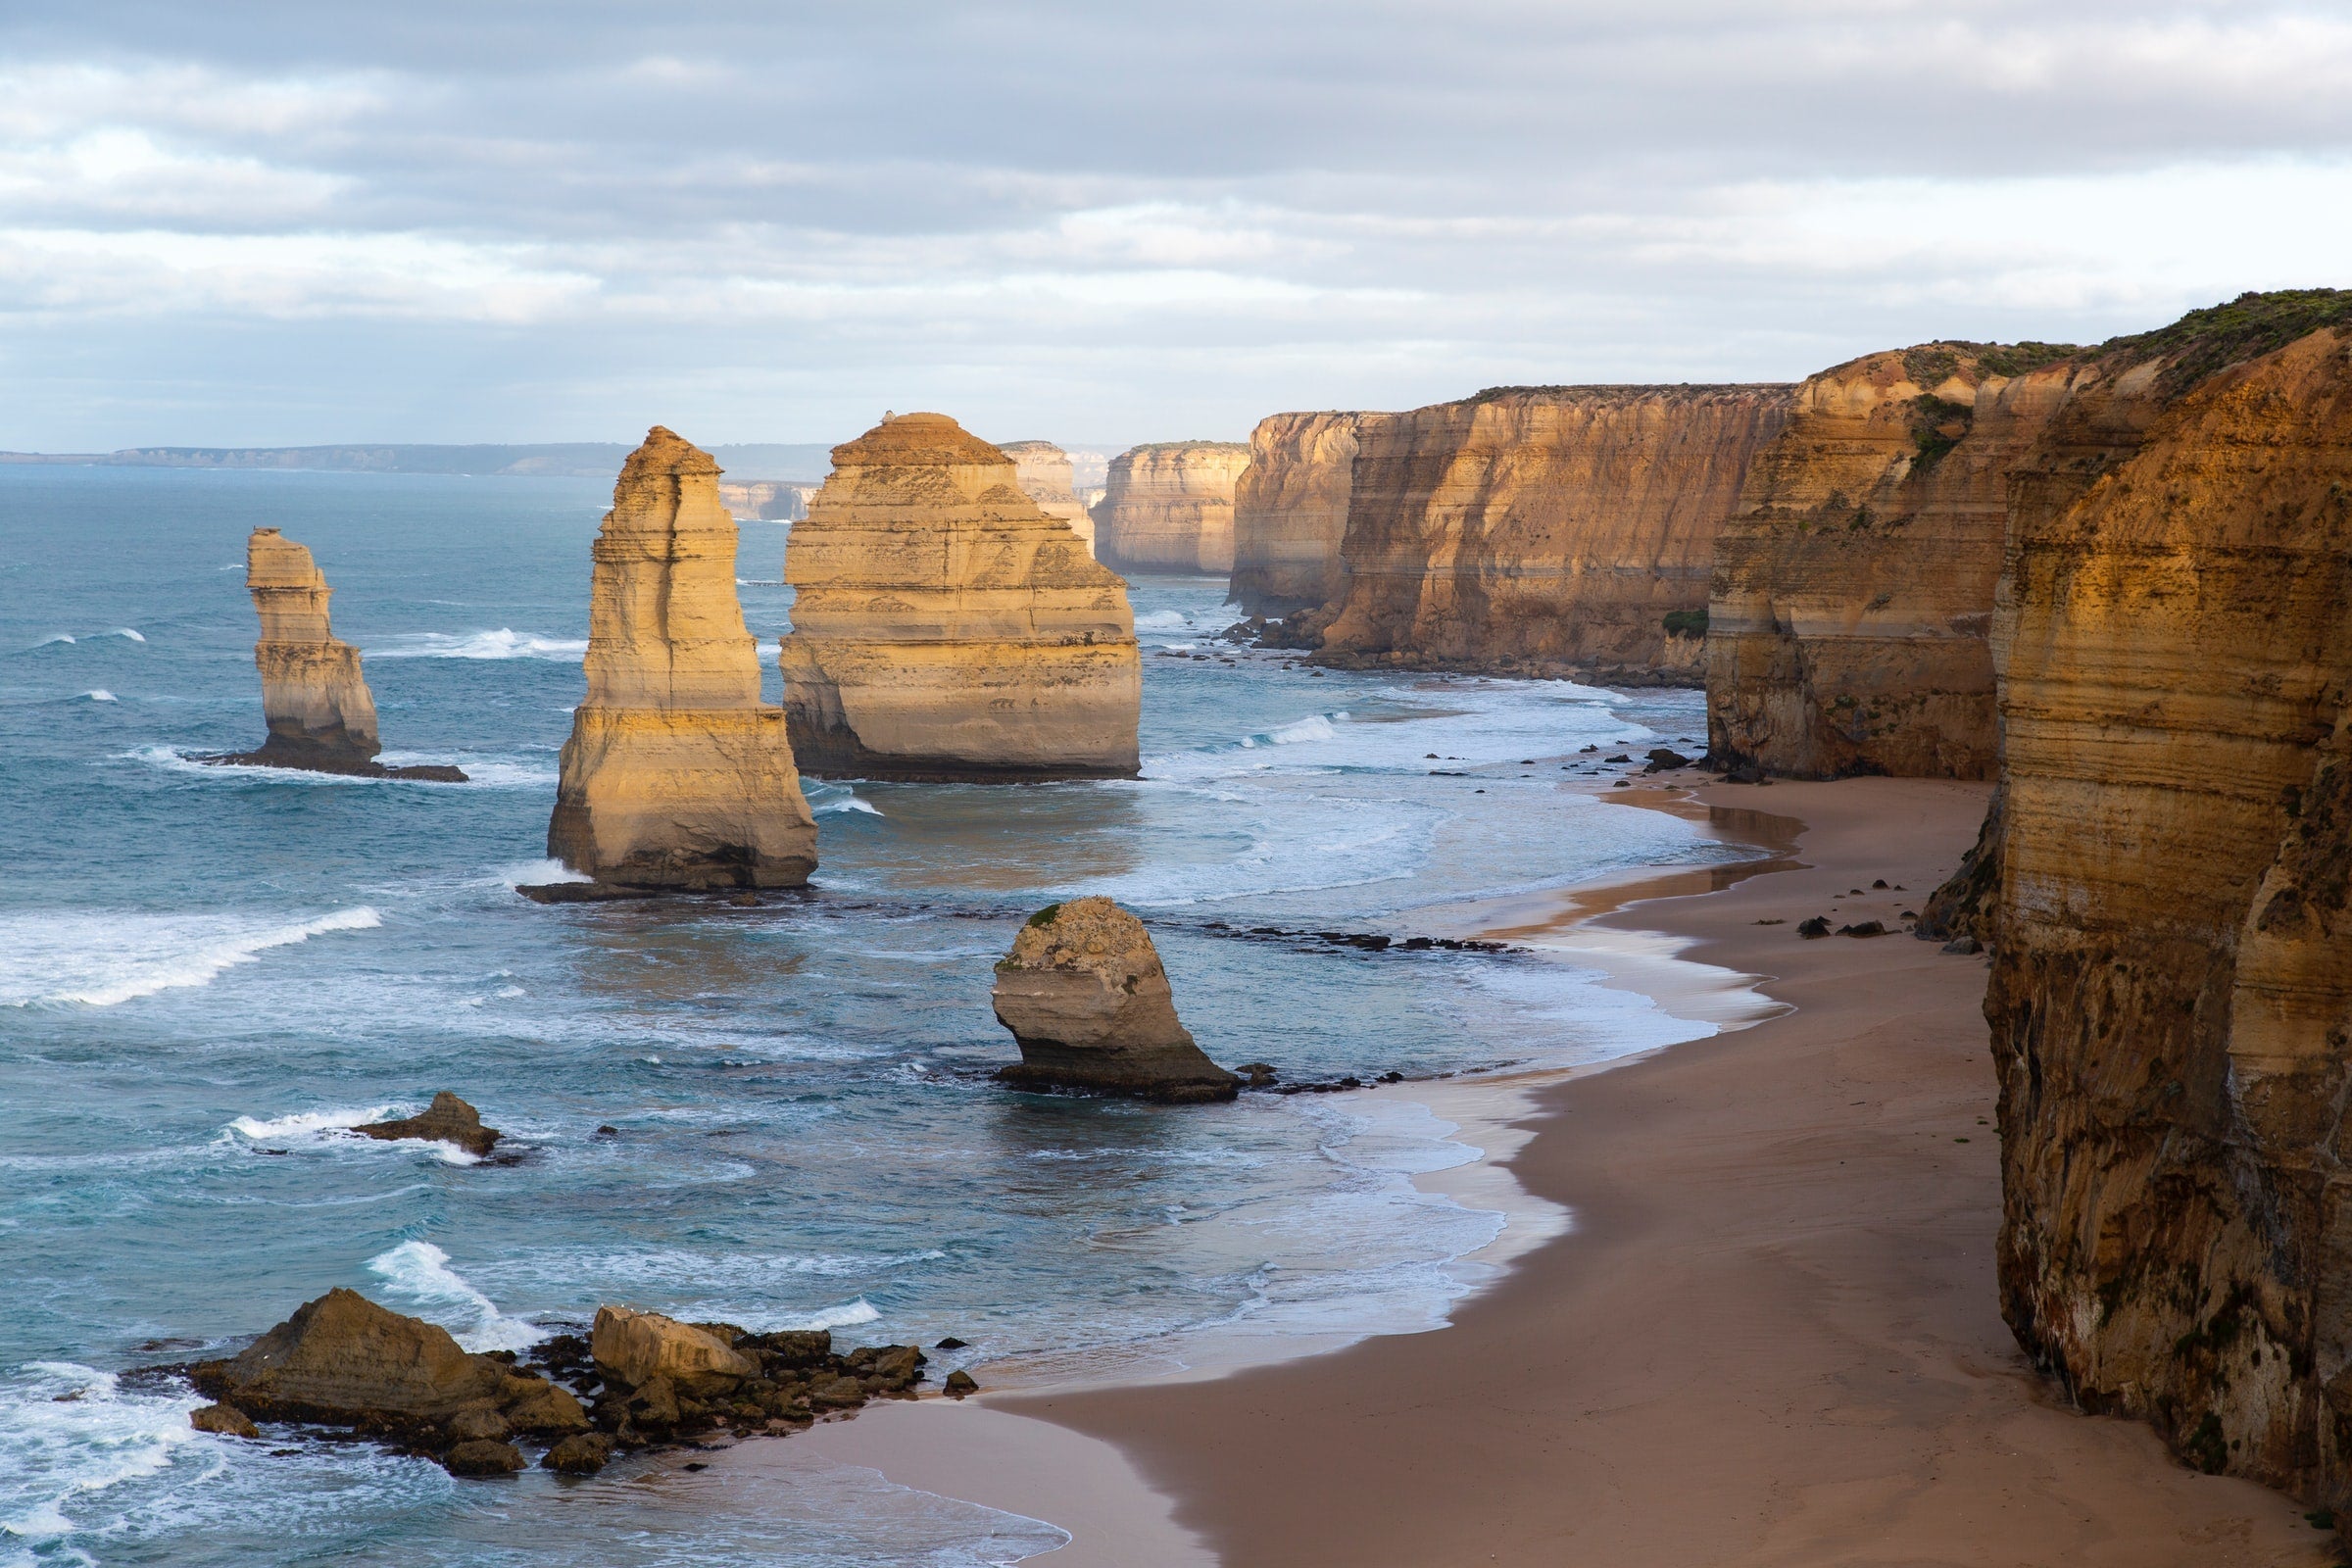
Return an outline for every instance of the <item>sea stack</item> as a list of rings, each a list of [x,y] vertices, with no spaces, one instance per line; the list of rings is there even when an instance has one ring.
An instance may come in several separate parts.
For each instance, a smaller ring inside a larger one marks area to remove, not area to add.
[[[277,528],[262,527],[248,537],[248,585],[261,623],[255,656],[262,683],[268,737],[255,752],[202,759],[220,763],[270,766],[351,775],[464,782],[466,776],[454,766],[386,767],[374,760],[380,749],[374,705],[363,674],[359,651],[331,635],[328,607],[332,592],[307,548],[283,537]]]
[[[1125,572],[1227,575],[1234,567],[1234,487],[1250,460],[1250,447],[1240,442],[1186,441],[1145,444],[1118,455],[1108,466],[1103,500],[1093,510],[1097,525],[1096,553],[1101,560]]]
[[[562,753],[559,796],[549,829],[549,855],[603,883],[633,889],[693,890],[801,886],[816,864],[815,828],[801,789],[782,710],[762,705],[757,648],[745,625],[735,586],[737,527],[718,498],[719,468],[710,456],[659,425],[625,463],[594,547],[587,696]]]
[[[1047,906],[1030,918],[998,967],[993,999],[997,1018],[1015,1036],[1023,1061],[1001,1071],[1004,1081],[1023,1086],[1081,1089],[1178,1102],[1232,1099],[1241,1081],[1206,1057],[1178,1019],[1165,970],[1141,920],[1106,898],[1091,897]]]
[[[1014,462],[942,414],[899,415],[832,452],[834,470],[787,543],[785,577],[799,591],[781,657],[794,750],[809,772],[828,776],[983,782],[1134,776],[1139,765],[1140,662],[1124,581],[1093,560],[1065,521],[1047,515],[1016,482]]]
[[[1096,531],[1091,514],[1073,491],[1073,463],[1063,450],[1050,442],[1035,440],[1001,444],[999,449],[1015,463],[1017,484],[1048,514],[1067,522],[1093,555]]]

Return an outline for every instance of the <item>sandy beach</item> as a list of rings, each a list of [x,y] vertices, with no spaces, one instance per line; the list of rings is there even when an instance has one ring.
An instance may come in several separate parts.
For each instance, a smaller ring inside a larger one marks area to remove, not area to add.
[[[1982,785],[1873,779],[1705,789],[1669,808],[1722,808],[1785,817],[1794,853],[1764,873],[1586,890],[1515,917],[1514,939],[1587,946],[1612,932],[1663,934],[1690,958],[1755,976],[1783,1014],[1539,1091],[1529,1138],[1506,1163],[1529,1197],[1564,1208],[1569,1222],[1456,1310],[1450,1327],[1216,1377],[996,1396],[948,1417],[914,1407],[795,1440],[914,1485],[1061,1522],[1076,1539],[1045,1560],[1069,1563],[1380,1564],[2319,1564],[2333,1560],[2330,1542],[2278,1494],[2181,1467],[2139,1425],[2074,1414],[2023,1361],[1995,1310],[1991,1253],[2000,1203],[1982,1000],[1985,962],[1906,938],[1798,940],[1800,918],[1894,921],[1955,864],[1983,813]],[[1739,836],[1770,844],[1773,825],[1749,819]],[[1633,940],[1634,971],[1657,953]]]

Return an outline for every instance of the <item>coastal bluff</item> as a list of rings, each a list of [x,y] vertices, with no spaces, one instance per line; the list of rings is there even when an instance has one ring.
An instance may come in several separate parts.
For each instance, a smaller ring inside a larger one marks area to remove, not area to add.
[[[1280,414],[1261,419],[1251,433],[1249,464],[1235,486],[1233,562],[1229,597],[1245,613],[1277,617],[1320,610],[1340,595],[1347,575],[1344,552],[1359,429],[1387,416],[1369,413],[1324,412]]]
[[[744,622],[735,584],[737,527],[718,498],[719,467],[710,455],[658,425],[624,464],[593,551],[586,696],[561,754],[559,791],[548,834],[548,855],[601,883],[626,888],[685,891],[801,886],[816,863],[815,828],[802,792],[782,710],[762,704],[757,647]]]
[[[1792,407],[1792,387],[1777,385],[1492,388],[1469,399],[1397,414],[1358,428],[1345,541],[1346,592],[1322,626],[1318,662],[1533,673],[1582,672],[1621,683],[1698,682],[1717,527],[1734,510],[1752,462],[1780,432]]]
[[[1250,461],[1250,446],[1236,442],[1183,441],[1146,444],[1121,453],[1108,464],[1103,499],[1094,509],[1097,558],[1119,570],[1146,573],[1227,575],[1235,563],[1234,516],[1236,483]]]
[[[1049,515],[1018,486],[1013,460],[941,414],[898,415],[833,451],[833,471],[786,544],[785,578],[798,592],[780,657],[793,745],[803,766],[818,775],[997,783],[1136,775],[1142,672],[1125,582],[1091,556],[1066,522]]]
[[[1142,921],[1107,898],[1090,897],[1046,906],[1025,923],[1006,957],[999,962],[992,1003],[1000,1022],[1014,1036],[1023,1059],[999,1073],[1005,1082],[1025,1087],[1078,1089],[1178,1102],[1232,1099],[1241,1080],[1210,1061],[1179,1020],[1164,968]]]
[[[1016,483],[1046,514],[1065,521],[1093,555],[1097,530],[1089,508],[1078,499],[1073,487],[1073,465],[1068,455],[1058,446],[1039,439],[998,444],[1000,451],[1014,462]]]

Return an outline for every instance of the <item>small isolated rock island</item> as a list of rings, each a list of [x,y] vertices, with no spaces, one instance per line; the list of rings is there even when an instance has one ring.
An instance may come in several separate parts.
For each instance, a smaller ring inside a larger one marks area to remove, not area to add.
[[[941,414],[897,416],[832,452],[834,470],[788,541],[784,577],[799,591],[781,657],[793,750],[812,774],[902,780],[1019,782],[1136,775],[1139,765],[1140,662],[1124,581],[1093,559],[1066,522],[1047,514],[1018,485],[1013,461]]]
[[[411,1140],[446,1143],[479,1158],[488,1156],[504,1134],[482,1124],[477,1108],[452,1092],[437,1091],[427,1110],[416,1116],[355,1126],[353,1132],[379,1141]]]
[[[746,628],[735,585],[737,527],[717,495],[720,469],[710,456],[659,425],[625,463],[594,550],[587,695],[562,753],[559,794],[549,828],[549,855],[611,889],[683,891],[802,886],[816,863],[815,827],[801,789],[782,710],[762,704],[756,643]],[[545,901],[579,897],[558,884],[522,892]]]
[[[993,999],[997,1018],[1016,1037],[1023,1060],[1001,1071],[1004,1081],[1026,1087],[1083,1089],[1179,1102],[1228,1100],[1236,1095],[1241,1080],[1209,1060],[1178,1019],[1165,970],[1141,920],[1106,898],[1092,897],[1047,906],[1030,918],[998,967]]]
[[[374,705],[363,674],[359,651],[330,634],[328,608],[331,591],[307,548],[284,538],[275,527],[255,528],[248,541],[248,579],[261,628],[255,656],[262,682],[268,737],[257,751],[200,759],[218,764],[268,766],[358,776],[466,783],[466,773],[445,765],[388,767],[374,760],[380,749]]]

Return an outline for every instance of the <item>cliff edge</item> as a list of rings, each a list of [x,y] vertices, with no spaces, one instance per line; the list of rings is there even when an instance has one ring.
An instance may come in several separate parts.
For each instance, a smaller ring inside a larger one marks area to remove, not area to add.
[[[1341,594],[1347,573],[1343,551],[1360,428],[1387,416],[1365,413],[1300,413],[1270,416],[1252,429],[1249,465],[1237,481],[1234,496],[1234,557],[1228,597],[1247,614],[1281,616],[1321,610]]]

